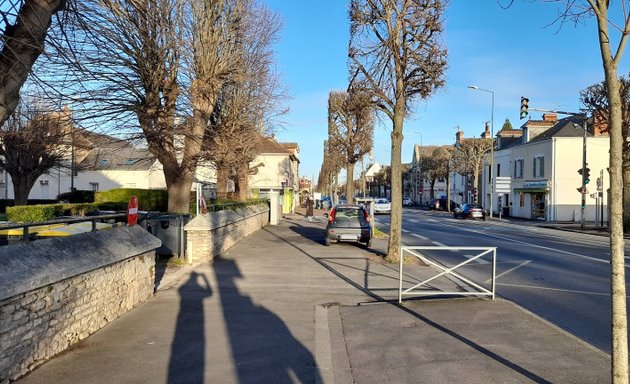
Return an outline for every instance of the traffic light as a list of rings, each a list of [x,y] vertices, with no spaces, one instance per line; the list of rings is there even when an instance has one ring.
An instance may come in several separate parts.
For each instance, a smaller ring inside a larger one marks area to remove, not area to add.
[[[589,183],[590,181],[590,168],[586,167],[584,170],[584,183],[585,185]]]
[[[578,171],[578,174],[582,175],[583,171],[583,169],[581,168],[579,169],[578,169],[577,173]]]
[[[528,115],[528,105],[529,99],[525,97],[521,97],[520,115],[520,119],[526,118]]]

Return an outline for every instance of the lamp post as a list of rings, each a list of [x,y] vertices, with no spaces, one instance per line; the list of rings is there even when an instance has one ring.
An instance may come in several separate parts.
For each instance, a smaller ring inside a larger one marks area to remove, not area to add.
[[[490,218],[494,217],[493,216],[494,185],[493,181],[494,163],[494,131],[493,127],[494,113],[494,91],[480,88],[477,86],[468,86],[468,88],[475,90],[486,92],[491,94],[492,98],[491,113],[491,137],[492,143],[491,148],[490,169],[490,173],[489,177],[490,181]]]

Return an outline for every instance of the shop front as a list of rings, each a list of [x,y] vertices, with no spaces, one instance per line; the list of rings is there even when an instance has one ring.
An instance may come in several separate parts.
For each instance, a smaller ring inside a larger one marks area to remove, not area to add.
[[[548,220],[548,200],[549,184],[547,180],[541,180],[539,181],[529,181],[523,183],[522,187],[514,189],[514,192],[518,193],[518,197],[521,217],[537,220],[546,221]]]

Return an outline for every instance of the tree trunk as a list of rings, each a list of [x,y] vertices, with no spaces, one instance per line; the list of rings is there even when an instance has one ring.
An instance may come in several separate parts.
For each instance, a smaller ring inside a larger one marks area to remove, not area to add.
[[[228,176],[228,172],[223,165],[217,164],[217,182],[216,186],[217,196],[218,199],[227,199],[227,190]]]
[[[347,164],[346,169],[347,174],[346,187],[346,199],[348,204],[353,204],[354,200],[354,184],[353,179],[354,165],[356,164]]]
[[[46,0],[32,1],[26,0],[24,5],[20,9],[16,24],[11,28],[6,28],[3,48],[0,54],[0,127],[8,118],[18,105],[20,90],[31,71],[33,65],[44,49],[44,43],[53,15],[64,8],[66,0]]]
[[[400,258],[402,215],[402,190],[401,155],[403,136],[403,129],[405,110],[405,101],[403,96],[399,95],[395,106],[393,120],[393,126],[391,136],[391,203],[390,226],[389,239],[386,260],[393,263],[399,262]],[[402,80],[399,80],[398,89],[402,89]]]
[[[241,166],[238,171],[238,175],[237,179],[238,189],[236,190],[237,194],[237,199],[240,201],[244,201],[248,199],[250,194],[249,187],[249,168],[247,164],[244,164],[244,166]]]
[[[168,211],[172,213],[190,213],[190,208],[191,194],[193,177],[193,173],[189,171],[182,171],[180,167],[170,168],[164,167],[164,173],[168,190]]]
[[[608,20],[602,15],[597,15],[599,38],[606,83],[608,87],[609,109],[609,119],[610,153],[609,157],[611,197],[610,202],[610,239],[611,269],[612,349],[611,354],[612,382],[616,384],[621,383],[628,383],[628,352],[627,329],[626,294],[624,248],[623,217],[623,173],[622,169],[623,159],[623,147],[625,143],[622,133],[622,102],[619,89],[618,70],[610,51],[608,29],[607,31]]]
[[[16,206],[21,205],[28,205],[28,197],[33,186],[35,182],[40,175],[32,177],[17,174],[13,175],[13,173],[11,176],[14,193],[14,203]]]
[[[623,195],[623,225],[624,233],[630,232],[630,169],[630,148],[624,143],[623,156]],[[603,186],[603,179],[602,184]]]

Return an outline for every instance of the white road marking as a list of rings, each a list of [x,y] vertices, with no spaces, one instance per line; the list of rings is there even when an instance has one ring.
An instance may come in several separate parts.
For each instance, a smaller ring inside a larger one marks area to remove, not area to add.
[[[518,265],[503,272],[498,275],[495,276],[495,281],[499,279],[501,277],[511,272],[528,264],[532,262],[532,260],[527,260],[525,261],[524,261]],[[483,282],[485,283],[483,284],[487,284],[491,282],[491,279],[489,279]]]
[[[491,262],[481,259],[482,258],[478,258],[472,261],[479,263],[480,264],[488,264]],[[478,255],[465,254],[463,256],[469,259],[473,258],[474,257]]]
[[[418,223],[421,222],[417,219],[407,219],[408,222],[412,223],[416,224],[414,223]]]
[[[414,233],[413,233],[410,235],[423,240],[428,240],[428,238],[424,236]]]
[[[554,291],[570,293],[574,293],[591,295],[604,296],[610,296],[610,293],[601,292],[592,292],[588,291],[576,290],[556,288],[537,286],[526,285],[514,284],[501,283],[497,283],[497,285],[509,287],[535,289]],[[628,298],[629,296],[625,296]]]
[[[442,243],[436,241],[432,241],[432,245],[433,244],[440,247],[448,247],[448,246]],[[458,252],[457,250],[449,249],[449,251],[454,252]]]
[[[402,232],[405,233],[410,233],[411,231],[405,229],[401,229]]]

